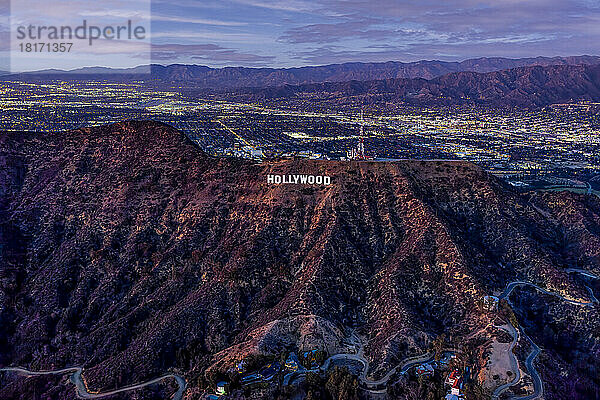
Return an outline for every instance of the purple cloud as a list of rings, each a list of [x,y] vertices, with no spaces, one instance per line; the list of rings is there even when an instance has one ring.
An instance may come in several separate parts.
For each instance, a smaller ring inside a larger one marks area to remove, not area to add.
[[[152,5],[152,24],[153,60],[164,63],[197,62],[211,66],[234,65],[285,67],[354,61],[415,61],[421,59],[435,59],[454,61],[484,56],[523,57],[593,54],[600,55],[600,0],[300,0],[203,0],[153,0]],[[44,20],[60,22],[74,16],[79,20],[82,16],[69,10],[86,9],[92,0],[66,0],[62,2],[40,3]],[[107,0],[101,3],[103,13],[108,14],[119,4],[119,0]],[[131,5],[132,12],[138,11]],[[150,0],[130,0],[141,2]]]
[[[296,27],[288,30],[280,38],[280,40],[292,43],[329,43],[350,38],[360,38],[376,40],[384,39],[394,34],[394,29],[373,29],[372,27],[384,21],[382,19],[362,16],[358,15],[348,15],[339,18],[342,22],[312,24]]]
[[[152,47],[152,59],[155,61],[172,60],[176,58],[188,58],[194,60],[200,60],[205,61],[209,60],[221,63],[238,63],[247,65],[274,60],[274,56],[263,56],[255,54],[242,52],[213,44],[172,44],[154,44]]]
[[[338,15],[327,22],[305,24],[290,28],[278,39],[293,44],[328,44],[328,47],[317,47],[294,53],[294,57],[312,63],[360,60],[371,61],[396,55],[401,60],[421,58],[445,58],[462,59],[479,56],[526,56],[593,53],[598,54],[600,39],[600,3],[584,0],[516,0],[506,1],[456,0],[440,1],[424,0],[416,1],[380,0],[376,2],[359,0],[324,0],[320,13],[324,15]],[[388,47],[385,51],[374,52],[372,46],[378,46],[383,43]],[[341,47],[334,52],[330,46],[334,44]]]

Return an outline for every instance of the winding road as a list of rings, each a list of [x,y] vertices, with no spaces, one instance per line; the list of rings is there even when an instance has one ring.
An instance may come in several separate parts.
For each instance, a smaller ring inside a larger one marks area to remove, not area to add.
[[[525,362],[528,372],[532,378],[534,387],[534,391],[532,395],[517,398],[520,400],[532,400],[540,398],[543,394],[543,383],[539,374],[535,368],[536,367],[532,364],[541,351],[541,349],[528,337],[524,335],[528,340],[533,348],[531,352],[528,356]]]
[[[566,272],[571,273],[577,273],[584,276],[594,279],[600,279],[600,276],[595,275],[592,273],[588,271],[580,269],[571,268],[566,270]],[[592,302],[599,304],[600,302],[596,297],[592,289],[588,286],[586,286],[587,289],[590,295]]]
[[[178,385],[178,389],[171,398],[173,400],[181,400],[186,387],[186,382],[184,378],[178,375],[172,374],[167,374],[146,382],[132,385],[119,389],[114,390],[101,393],[96,393],[90,392],[85,383],[82,376],[83,371],[81,367],[74,367],[50,371],[32,371],[19,367],[9,367],[5,368],[1,368],[0,372],[13,372],[19,375],[30,377],[33,376],[56,375],[61,375],[70,374],[70,381],[75,385],[78,397],[84,399],[98,399],[129,391],[140,389],[160,382],[164,380],[174,378]]]
[[[396,372],[400,369],[400,373],[404,374],[413,366],[422,363],[432,361],[435,354],[431,352],[416,356],[405,358],[400,364],[393,368],[384,376],[377,380],[371,380],[366,377],[369,370],[369,362],[364,356],[364,347],[362,342],[357,353],[344,353],[336,354],[326,359],[321,367],[317,370],[310,370],[302,369],[296,372],[291,373],[284,375],[283,385],[288,385],[296,379],[303,376],[308,372],[324,372],[328,370],[332,362],[337,360],[352,361],[357,361],[363,365],[362,372],[358,378],[364,386],[371,391],[376,389],[380,386],[385,385]]]
[[[512,399],[519,400],[532,400],[540,398],[543,394],[543,383],[539,374],[533,364],[534,361],[541,351],[541,350],[527,335],[523,334],[523,335],[529,342],[532,347],[532,350],[525,361],[526,368],[533,380],[534,390],[532,395],[511,397]],[[514,336],[510,348],[511,366],[514,371],[516,371],[515,377],[512,381],[500,386],[493,392],[492,399],[498,399],[503,392],[520,381],[521,377],[517,359],[513,352],[514,348],[520,339],[520,333],[518,329],[514,328],[511,324],[506,324],[510,328],[505,330],[504,326],[495,326],[505,331]]]
[[[94,393],[89,391],[82,377],[83,368],[79,367],[73,367],[50,371],[32,371],[19,367],[0,368],[0,372],[12,372],[24,376],[64,375],[70,374],[70,381],[75,385],[78,397],[84,399],[98,399],[125,392],[140,389],[160,382],[167,379],[174,379],[178,385],[178,389],[170,399],[175,400],[181,400],[187,385],[183,377],[173,374],[167,374],[149,381],[101,393]],[[330,356],[316,372],[326,371],[334,360],[350,360],[357,361],[363,364],[363,369],[359,379],[370,390],[386,384],[399,368],[402,375],[415,365],[433,360],[433,353],[429,353],[404,359],[400,364],[390,370],[385,376],[378,380],[371,380],[367,378],[369,367],[369,362],[364,356],[364,346],[361,344],[357,354],[344,353]],[[521,400],[534,400],[543,395],[543,383],[533,363],[541,350],[530,338],[524,335],[530,343],[533,349],[525,361],[527,370],[532,377],[534,385],[534,394],[527,396],[514,398]],[[535,284],[523,281],[510,282],[498,299],[507,299],[515,288],[519,286],[531,286],[546,294],[558,297],[571,304],[590,307],[599,302],[591,289],[586,286],[590,294],[591,302],[581,302],[569,299],[563,296],[540,287]],[[520,331],[510,324],[497,327],[506,331],[514,337],[510,347],[511,363],[516,372],[513,381],[500,386],[493,392],[493,398],[497,399],[506,390],[520,380],[520,371],[513,350],[520,338]],[[296,372],[285,375],[283,384],[286,385],[299,377],[303,376],[312,370],[303,369]],[[566,269],[567,273],[577,273],[595,279],[600,279],[596,274],[580,269]],[[508,329],[503,328],[508,325]]]
[[[513,399],[524,400],[533,400],[542,397],[544,392],[543,383],[540,376],[533,363],[542,350],[526,335],[522,334],[532,346],[532,350],[525,361],[526,368],[533,380],[534,392],[530,395],[519,397],[513,397]],[[499,299],[508,299],[508,298],[516,286],[531,286],[543,293],[557,297],[568,303],[581,306],[592,307],[599,302],[591,288],[587,286],[586,287],[590,295],[591,301],[583,302],[568,299],[561,295],[547,290],[532,283],[521,281],[510,282],[499,297]],[[515,377],[513,381],[500,386],[494,391],[492,398],[496,399],[511,386],[517,383],[520,379],[520,370],[515,356],[513,350],[519,340],[520,335],[520,331],[509,323],[507,325],[511,331],[513,338],[510,348],[511,365],[516,372]],[[588,271],[580,269],[571,268],[564,270],[568,273],[577,273],[590,278],[596,279],[600,279],[600,277]],[[508,332],[504,327],[496,326],[499,328]]]
[[[434,353],[426,353],[422,355],[410,357],[403,360],[400,364],[393,368],[383,377],[377,380],[370,380],[367,376],[369,368],[369,361],[363,356],[362,347],[358,354],[338,354],[331,357],[324,362],[322,369],[327,370],[331,361],[338,360],[352,360],[357,361],[363,364],[363,369],[359,378],[364,385],[368,388],[377,388],[378,386],[385,385],[394,374],[400,369],[400,373],[404,374],[412,367],[415,365],[427,362],[432,361],[434,357]]]
[[[515,376],[512,381],[506,383],[496,388],[492,395],[492,399],[498,399],[503,392],[507,390],[511,386],[517,384],[521,378],[517,360],[513,350],[520,338],[519,330],[515,328],[512,324],[508,323],[508,324],[501,326],[495,326],[498,328],[503,330],[507,332],[513,336],[513,340],[509,348],[511,367],[513,371],[516,371]]]
[[[521,286],[529,286],[533,287],[539,291],[544,293],[550,295],[561,298],[565,302],[576,305],[592,307],[596,304],[597,300],[592,295],[592,301],[582,302],[577,301],[565,298],[565,297],[557,293],[551,292],[532,283],[523,281],[516,281],[509,283],[504,291],[499,297],[499,299],[503,299],[507,298],[516,287]]]
[[[600,276],[595,275],[592,273],[582,269],[571,268],[564,270],[568,273],[578,273],[585,276],[595,279],[600,279]]]

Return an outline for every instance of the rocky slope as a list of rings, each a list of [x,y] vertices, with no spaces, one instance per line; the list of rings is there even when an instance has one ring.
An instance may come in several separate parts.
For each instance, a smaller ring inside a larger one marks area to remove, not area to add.
[[[167,126],[150,122],[126,122],[104,127],[41,135],[5,133],[0,140],[0,363],[42,369],[83,364],[88,386],[101,391],[158,376],[171,369],[187,376],[193,393],[207,370],[225,370],[243,356],[317,348],[336,354],[353,329],[363,338],[373,377],[381,376],[403,358],[423,352],[442,332],[455,341],[490,322],[478,305],[484,295],[500,291],[512,280],[527,280],[572,299],[589,300],[585,285],[564,270],[581,266],[600,274],[598,247],[600,205],[597,199],[567,193],[519,194],[470,163],[408,161],[383,163],[283,160],[264,163],[207,157],[180,133]],[[302,173],[331,176],[331,186],[267,184],[267,174]],[[25,381],[11,381],[10,395],[0,389],[0,397],[31,398],[30,388]],[[47,396],[58,399],[74,399],[73,389],[65,384]],[[599,383],[577,368],[568,372],[597,390]],[[587,323],[600,323],[598,311],[586,315]],[[588,334],[585,345],[598,345],[598,334]]]

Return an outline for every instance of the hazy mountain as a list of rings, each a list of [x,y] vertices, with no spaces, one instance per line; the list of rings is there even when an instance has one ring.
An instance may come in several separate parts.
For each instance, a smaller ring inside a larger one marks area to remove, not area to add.
[[[278,87],[241,89],[237,91],[240,100],[255,100],[269,101],[281,99],[305,98],[308,94],[314,100],[325,97],[332,104],[340,103],[358,97],[364,102],[403,102],[420,105],[440,105],[477,104],[499,106],[518,106],[537,107],[555,103],[577,101],[600,101],[600,65],[552,65],[543,67],[539,66],[532,66],[485,73],[465,72],[452,73],[429,80],[421,79],[392,79],[372,81],[331,82],[300,85],[287,85]]]
[[[468,339],[475,330],[484,331],[497,317],[480,310],[482,296],[502,290],[511,280],[526,280],[573,299],[588,301],[590,292],[566,268],[579,266],[600,274],[600,203],[597,198],[569,193],[520,194],[470,163],[413,161],[374,163],[304,160],[286,160],[257,163],[245,160],[209,158],[181,133],[164,125],[147,122],[129,122],[71,132],[35,134],[4,133],[0,142],[0,364],[46,369],[83,364],[87,385],[96,391],[137,382],[174,370],[188,378],[188,400],[197,397],[205,384],[241,358],[277,356],[284,350],[322,349],[330,354],[340,352],[352,330],[363,338],[372,376],[380,377],[403,358],[424,352],[442,333],[453,347],[464,349],[458,356],[476,369],[472,387],[480,386],[490,342]],[[520,325],[545,350],[538,362],[548,400],[593,398],[599,394],[600,316],[598,308],[572,306],[530,290],[521,290],[515,312]],[[44,381],[6,376],[0,376],[0,398],[27,399],[35,398],[76,399],[67,379]],[[267,185],[266,178],[270,174],[303,173],[331,176],[331,186]],[[165,398],[165,393],[146,393],[142,398]],[[271,389],[266,398],[276,398],[279,394]],[[473,390],[472,399],[486,399]]]
[[[572,65],[585,65],[600,64],[600,56],[574,56],[572,57],[542,57],[517,59],[501,58],[478,58],[460,62],[422,61],[406,63],[393,61],[381,63],[350,63],[294,68],[251,68],[239,67],[211,68],[204,66],[175,64],[166,66],[151,65],[151,75],[140,75],[148,66],[129,69],[114,69],[98,67],[85,68],[69,71],[51,70],[12,75],[10,79],[38,80],[59,79],[107,79],[125,81],[136,79],[158,80],[163,83],[182,83],[200,88],[215,89],[225,89],[245,87],[264,87],[325,82],[340,82],[353,80],[362,81],[405,78],[420,78],[429,79],[455,72],[469,71],[482,73],[525,66]]]

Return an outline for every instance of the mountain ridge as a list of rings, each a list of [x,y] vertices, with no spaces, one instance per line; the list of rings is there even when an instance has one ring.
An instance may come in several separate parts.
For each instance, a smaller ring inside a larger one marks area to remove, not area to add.
[[[565,103],[583,101],[600,102],[600,65],[552,65],[550,66],[530,66],[484,73],[470,72],[457,72],[430,79],[394,79],[367,81],[330,82],[301,85],[289,85],[267,88],[245,88],[222,96],[240,101],[271,101],[281,99],[302,99],[313,95],[315,102],[324,99],[331,102],[342,102],[361,97],[366,104],[381,102],[403,103],[427,106],[473,104],[495,106],[541,107],[556,103]]]
[[[215,68],[199,65],[173,64],[165,66],[157,64],[150,64],[150,80],[157,80],[166,83],[184,83],[199,88],[220,90],[247,87],[265,87],[325,82],[364,81],[405,78],[412,79],[420,78],[429,79],[456,72],[469,71],[482,73],[525,66],[572,65],[587,65],[600,64],[600,56],[539,57],[515,59],[496,57],[485,57],[470,59],[459,62],[451,62],[435,60],[426,60],[411,62],[402,62],[392,61],[376,63],[356,62],[315,66],[280,68],[269,68],[231,67]],[[148,66],[141,66],[124,70],[99,67],[88,67],[70,71],[53,70],[31,72],[6,76],[1,79],[43,80],[48,79],[109,79],[126,81],[134,79],[144,79],[144,75],[138,72],[147,72]]]

